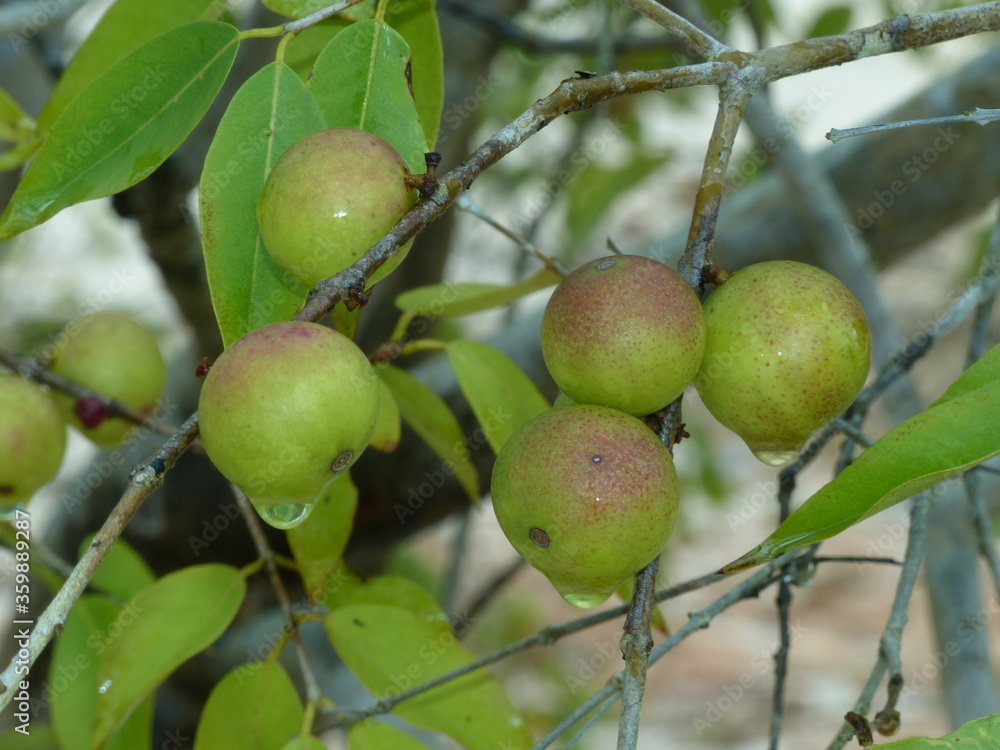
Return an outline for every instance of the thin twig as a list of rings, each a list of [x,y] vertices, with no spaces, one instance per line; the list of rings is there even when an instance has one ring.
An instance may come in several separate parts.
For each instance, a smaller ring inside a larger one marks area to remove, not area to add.
[[[454,603],[460,583],[461,575],[465,562],[471,525],[471,515],[468,511],[460,515],[459,525],[455,532],[451,553],[451,557],[444,583],[444,591],[442,599],[443,608],[444,612],[454,612]],[[452,622],[457,621],[462,618],[453,617]]]
[[[524,559],[520,555],[484,586],[479,594],[474,598],[462,617],[453,617],[453,626],[456,637],[461,637],[478,619],[480,613],[493,599],[497,594],[526,564]]]
[[[892,130],[913,127],[959,123],[972,123],[984,126],[1000,120],[1000,109],[985,109],[977,107],[972,110],[963,114],[930,118],[926,118],[863,126],[845,129],[831,128],[825,137],[834,143],[846,138]]]
[[[914,498],[910,513],[910,522],[906,554],[889,617],[880,642],[878,655],[870,677],[852,710],[863,716],[870,710],[871,702],[883,674],[888,669],[891,681],[901,682],[900,646],[903,630],[908,620],[908,608],[923,554],[924,539],[926,534],[926,516],[931,503],[927,491]],[[827,750],[840,750],[851,736],[853,731],[850,725],[845,722],[839,733],[830,744]],[[894,700],[887,701],[887,710],[894,711]]]
[[[633,750],[637,745],[642,703],[646,681],[648,658],[653,642],[651,631],[652,614],[654,609],[653,596],[659,561],[658,557],[636,575],[631,606],[625,620],[624,631],[621,641],[621,650],[626,663],[622,684],[622,709],[619,724],[617,750]]]
[[[45,385],[78,399],[83,398],[95,398],[99,400],[107,413],[107,418],[121,418],[141,426],[148,426],[164,437],[170,437],[177,431],[176,427],[164,424],[145,413],[127,406],[116,400],[105,396],[50,370],[43,364],[32,358],[18,355],[0,344],[0,364],[21,376]]]
[[[618,0],[618,2],[655,22],[680,40],[684,45],[690,57],[712,60],[732,50],[687,20],[653,0]]]
[[[548,256],[541,252],[530,240],[499,222],[474,201],[468,194],[462,194],[456,201],[456,207],[471,214],[489,225],[515,243],[528,255],[535,258],[546,266],[563,275],[567,273],[565,265],[560,259]]]
[[[292,638],[305,685],[307,702],[314,705],[319,705],[323,696],[306,651],[287,590],[282,579],[276,563],[276,556],[267,538],[257,513],[249,500],[241,490],[233,486],[233,493],[259,556],[263,563],[273,590],[279,603],[286,627]]]
[[[193,414],[153,455],[136,467],[122,496],[97,533],[70,576],[40,617],[30,635],[27,646],[11,662],[0,676],[0,710],[7,706],[16,692],[8,688],[23,679],[42,651],[61,630],[69,612],[85,589],[113,543],[120,535],[142,502],[163,483],[166,473],[198,434],[197,414]],[[21,656],[26,649],[28,653],[27,660]]]
[[[545,750],[590,712],[601,706],[607,706],[615,702],[621,690],[617,675],[599,691],[586,700],[533,745],[529,750]]]

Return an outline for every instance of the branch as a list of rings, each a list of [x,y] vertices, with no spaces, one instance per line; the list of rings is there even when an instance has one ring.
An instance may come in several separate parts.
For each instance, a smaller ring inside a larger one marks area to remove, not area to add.
[[[0,711],[8,705],[16,692],[10,688],[25,676],[40,654],[62,628],[68,613],[83,592],[113,543],[120,535],[145,498],[162,485],[166,473],[197,436],[198,430],[196,415],[192,415],[154,454],[133,471],[129,484],[115,508],[111,512],[63,586],[43,613],[30,635],[27,647],[28,655],[26,664],[16,655],[0,677]]]
[[[846,138],[904,128],[957,123],[972,123],[984,126],[1000,120],[1000,109],[985,109],[977,107],[972,110],[963,114],[901,121],[869,125],[846,129],[831,128],[825,136],[830,141],[835,143]]]

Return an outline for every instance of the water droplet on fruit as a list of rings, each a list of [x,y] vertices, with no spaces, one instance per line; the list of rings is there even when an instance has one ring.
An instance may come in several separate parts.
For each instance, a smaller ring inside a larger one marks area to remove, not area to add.
[[[606,601],[609,597],[611,593],[587,593],[583,594],[571,593],[564,593],[560,592],[563,599],[573,606],[583,609],[589,609],[598,606]]]
[[[110,688],[112,684],[112,680],[106,680],[99,686],[98,691],[101,694],[105,694]]]
[[[306,520],[314,507],[314,503],[305,504],[301,503],[288,503],[280,505],[255,506],[259,514],[265,522],[275,528],[286,530],[298,526]]]
[[[753,452],[756,458],[767,465],[778,468],[782,467],[792,462],[798,455],[798,451],[760,451],[754,450]]]

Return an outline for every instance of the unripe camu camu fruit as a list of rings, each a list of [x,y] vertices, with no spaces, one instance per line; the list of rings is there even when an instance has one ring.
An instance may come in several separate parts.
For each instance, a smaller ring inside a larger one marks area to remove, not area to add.
[[[871,356],[870,329],[862,307],[846,287],[832,275],[811,265],[790,261],[774,261],[751,265],[732,274],[708,299],[705,306],[708,340],[705,357],[695,386],[712,416],[739,435],[762,462],[779,467],[793,460],[811,434],[846,409],[858,395],[867,377]]]
[[[130,317],[115,312],[103,311],[70,322],[59,335],[50,365],[52,371],[88,388],[100,396],[113,399],[130,408],[152,415],[166,385],[166,368],[155,338],[149,329]],[[54,393],[55,399],[70,424],[95,443],[106,448],[119,444],[131,430],[138,429],[138,425],[122,418],[98,419],[93,423],[82,419],[75,408],[77,401],[66,394]]]
[[[0,374],[0,512],[4,507],[26,502],[42,486],[52,479],[60,467],[66,447],[66,425],[51,395],[39,385],[13,374]]]
[[[345,474],[366,447],[374,429],[379,401],[377,377],[364,354],[350,339],[325,326],[304,322],[279,322],[252,331],[229,346],[210,369],[204,381],[199,400],[200,430],[206,453],[223,475],[243,490],[266,521],[279,528],[289,528],[304,521],[328,483]]]
[[[605,601],[628,577],[638,572],[660,554],[674,527],[678,508],[678,483],[670,453],[643,422],[618,410],[596,405],[570,405],[545,411],[514,432],[500,451],[492,474],[492,502],[499,524],[513,547],[534,567],[544,574],[566,601],[580,607],[593,607]]]
[[[546,307],[541,326],[541,346],[547,368],[556,384],[566,395],[577,402],[605,405],[639,416],[658,411],[676,399],[693,380],[701,362],[705,345],[705,325],[701,302],[679,274],[659,261],[639,256],[619,255],[593,261],[572,272],[554,291]]]
[[[405,161],[387,142],[375,135],[354,128],[334,128],[316,132],[296,142],[283,153],[269,173],[257,205],[257,215],[263,244],[277,265],[310,287],[348,267],[390,230],[396,222],[415,202],[415,193],[404,181],[409,174]],[[380,280],[398,265],[408,249],[408,244],[373,274],[370,283]]]

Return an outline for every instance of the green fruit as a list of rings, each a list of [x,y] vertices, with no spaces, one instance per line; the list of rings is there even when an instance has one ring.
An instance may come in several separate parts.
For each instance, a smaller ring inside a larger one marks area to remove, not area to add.
[[[693,380],[702,360],[705,344],[705,326],[701,303],[683,277],[665,265],[651,258],[623,255],[594,260],[571,273],[554,291],[545,309],[541,329],[541,343],[544,360],[555,383],[569,397],[577,402],[605,405],[639,416],[658,411],[676,399]]]
[[[263,244],[277,265],[310,287],[348,267],[392,228],[399,218],[414,205],[414,191],[403,181],[409,174],[406,163],[387,142],[372,134],[352,128],[333,128],[314,133],[296,142],[283,153],[270,172],[258,201],[257,214]],[[370,283],[380,280],[401,262],[408,249],[408,244],[373,274]]]
[[[859,394],[867,377],[871,356],[870,330],[864,311],[852,294],[835,277],[815,267],[789,260],[755,264],[733,273],[708,299],[704,308],[709,332],[706,354],[695,386],[712,416],[741,437],[761,462],[780,467],[793,460],[812,433],[845,410]]]
[[[204,380],[199,402],[200,430],[206,453],[223,475],[242,489],[267,521],[278,528],[289,528],[303,521],[328,483],[343,475],[365,449],[374,430],[379,401],[377,378],[365,355],[350,339],[325,326],[304,322],[280,322],[254,330],[232,344],[217,360]]]
[[[59,335],[50,365],[52,371],[93,391],[100,396],[113,399],[126,406],[148,414],[155,412],[157,400],[162,396],[166,381],[166,368],[154,336],[146,327],[129,317],[118,313],[103,311],[70,321]],[[79,407],[87,407],[66,394],[55,393],[56,401],[70,423],[96,444],[108,448],[119,444],[137,425],[122,418],[104,419],[101,414],[94,418],[81,419],[87,416]]]
[[[66,426],[50,393],[37,385],[14,374],[0,374],[0,507],[25,502],[41,487],[53,478],[60,467],[66,449]]]
[[[501,527],[511,544],[530,564],[544,574],[563,597],[574,606],[593,607],[603,602],[626,580],[658,556],[673,530],[678,510],[678,483],[670,453],[643,422],[618,410],[596,405],[570,405],[545,411],[518,429],[505,443],[497,459],[492,476],[492,503]]]

